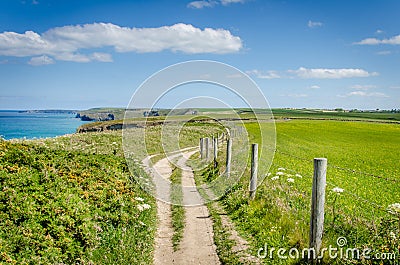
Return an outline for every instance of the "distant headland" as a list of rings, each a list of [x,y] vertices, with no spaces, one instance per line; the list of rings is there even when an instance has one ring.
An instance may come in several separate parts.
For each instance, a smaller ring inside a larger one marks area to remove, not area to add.
[[[47,114],[76,114],[79,112],[76,110],[63,110],[51,109],[47,109],[45,110],[21,110],[17,112],[20,113],[30,113]]]

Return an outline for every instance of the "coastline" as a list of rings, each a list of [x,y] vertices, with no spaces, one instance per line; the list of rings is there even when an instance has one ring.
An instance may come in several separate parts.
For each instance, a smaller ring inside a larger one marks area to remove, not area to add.
[[[76,114],[70,111],[33,111],[5,110],[0,110],[0,137],[4,140],[17,140],[15,139],[30,140],[52,138],[69,134],[76,133],[79,127],[87,122],[76,118]]]

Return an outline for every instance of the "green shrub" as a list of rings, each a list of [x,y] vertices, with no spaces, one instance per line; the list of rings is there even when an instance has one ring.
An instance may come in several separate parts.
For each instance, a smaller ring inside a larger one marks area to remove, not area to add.
[[[51,150],[31,144],[14,144],[1,140],[0,146],[0,262],[15,264],[53,264],[57,263],[76,264],[103,264],[107,261],[120,264],[145,263],[151,260],[152,244],[155,222],[154,200],[142,191],[137,184],[130,180],[126,164],[120,156],[96,155],[74,151]],[[137,206],[144,203],[151,205],[150,209],[140,211]],[[136,252],[131,249],[122,249],[123,245],[134,248]],[[134,199],[138,197],[144,198],[144,202]]]

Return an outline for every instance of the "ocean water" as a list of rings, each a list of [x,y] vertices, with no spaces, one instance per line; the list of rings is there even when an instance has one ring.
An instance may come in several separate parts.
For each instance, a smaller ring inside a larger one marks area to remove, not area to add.
[[[74,114],[58,113],[21,113],[17,111],[0,110],[0,135],[3,139],[24,138],[29,139],[53,137],[76,132],[76,129],[81,125],[88,122],[84,122],[76,118]]]

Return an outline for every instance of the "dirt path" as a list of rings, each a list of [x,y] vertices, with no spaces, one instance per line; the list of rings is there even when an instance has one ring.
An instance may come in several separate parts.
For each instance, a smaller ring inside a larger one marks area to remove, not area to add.
[[[213,236],[212,221],[207,208],[203,203],[201,197],[196,188],[193,173],[190,167],[186,166],[186,160],[196,151],[184,152],[182,157],[179,153],[169,156],[169,159],[179,158],[178,163],[182,169],[183,201],[185,205],[197,205],[195,206],[185,206],[185,225],[183,237],[178,251],[173,251],[172,239],[173,231],[171,221],[171,205],[163,201],[169,201],[170,191],[170,186],[168,181],[171,174],[172,170],[167,158],[161,159],[153,166],[152,170],[147,170],[152,174],[156,189],[158,199],[157,202],[157,208],[158,226],[155,240],[154,265],[165,264],[220,264],[216,251],[216,247],[213,241]],[[150,156],[142,161],[148,168]]]
[[[203,201],[196,187],[193,173],[191,168],[186,166],[185,164],[187,160],[194,152],[185,153],[179,160],[177,164],[182,168],[182,170],[183,201],[185,205],[197,205],[195,206],[185,206],[185,227],[183,237],[180,245],[180,249],[175,253],[176,259],[176,264],[220,264],[219,259],[216,253],[216,247],[213,240],[213,230],[212,221],[207,206],[203,204]]]
[[[164,201],[169,199],[170,193],[169,185],[166,186],[165,184],[161,185],[159,179],[154,175],[159,174],[165,179],[169,179],[172,172],[168,159],[164,158],[157,162],[154,166],[153,176],[154,182],[155,180],[156,192],[159,198],[163,198],[163,200],[157,199],[157,213],[158,225],[155,240],[154,264],[173,264],[173,258],[171,254],[173,253],[173,246],[172,242],[173,230],[171,222],[171,205],[165,202]]]

